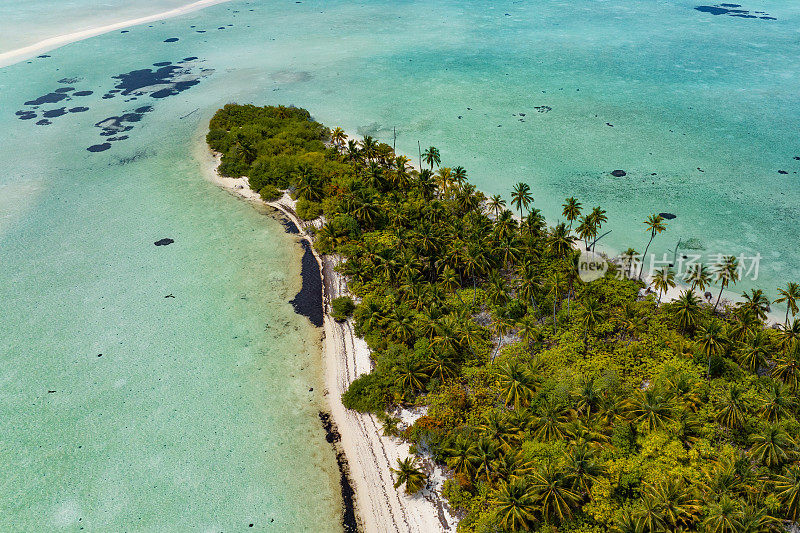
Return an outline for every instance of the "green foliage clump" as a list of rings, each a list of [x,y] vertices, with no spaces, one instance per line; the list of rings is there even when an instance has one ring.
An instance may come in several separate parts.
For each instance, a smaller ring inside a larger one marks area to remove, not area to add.
[[[279,199],[283,196],[283,192],[276,187],[272,185],[266,185],[259,190],[259,194],[264,201],[271,202],[275,201]]]
[[[332,300],[331,304],[332,310],[332,315],[334,319],[341,322],[345,320],[351,316],[355,308],[355,304],[351,298],[346,296],[342,296]]]
[[[299,217],[304,220],[312,220],[318,218],[322,213],[322,207],[320,203],[316,202],[312,202],[304,198],[302,198],[296,202],[296,212]]]

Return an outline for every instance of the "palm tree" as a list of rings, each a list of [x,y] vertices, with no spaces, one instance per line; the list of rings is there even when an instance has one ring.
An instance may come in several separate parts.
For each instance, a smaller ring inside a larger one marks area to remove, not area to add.
[[[785,318],[785,325],[788,326],[788,321],[789,313],[791,312],[793,318],[798,312],[798,302],[800,299],[800,284],[793,282],[787,284],[786,289],[779,288],[778,291],[782,296],[775,300],[775,303],[786,303],[787,307]]]
[[[766,359],[772,348],[772,344],[766,332],[762,329],[759,329],[750,335],[748,340],[741,345],[737,354],[739,362],[742,366],[751,372],[755,373],[766,364]]]
[[[777,496],[781,503],[781,509],[785,518],[796,523],[800,517],[800,466],[793,464],[783,473],[775,477],[775,489]]]
[[[685,332],[689,332],[693,331],[697,324],[698,319],[700,315],[700,300],[692,290],[684,290],[679,296],[673,304],[678,322],[678,326]]]
[[[608,220],[606,213],[600,206],[596,206],[592,211],[589,216],[593,227],[595,228],[595,237],[604,223]],[[595,239],[592,243],[592,250],[594,250],[597,240]]]
[[[331,140],[336,147],[339,151],[344,145],[347,139],[347,136],[344,131],[341,127],[336,127],[331,133]]]
[[[488,207],[494,212],[495,217],[498,217],[500,212],[504,210],[506,203],[504,199],[499,195],[492,195],[488,203]]]
[[[713,309],[715,313],[723,291],[731,282],[734,284],[739,280],[738,261],[734,256],[724,256],[721,261],[715,265],[715,278],[720,282],[721,286],[719,294]]]
[[[396,383],[403,392],[403,396],[410,392],[422,389],[424,385],[423,380],[427,377],[420,366],[411,362],[407,357],[396,367],[398,375]]]
[[[784,464],[789,460],[789,456],[791,449],[795,444],[786,432],[779,426],[775,424],[769,424],[761,432],[751,435],[750,440],[753,445],[749,452],[751,457],[756,461],[769,468],[775,468]]]
[[[637,389],[634,393],[625,403],[635,423],[644,425],[649,431],[653,431],[664,428],[675,416],[675,406],[668,396],[661,393],[655,389],[651,388],[644,391]]]
[[[361,148],[361,153],[367,161],[372,161],[377,154],[378,142],[372,137],[366,134],[360,142]]]
[[[650,238],[642,256],[644,262],[650,246],[656,235],[660,234],[667,229],[667,225],[664,222],[664,218],[660,215],[652,214],[646,219],[645,224],[647,229],[650,233]],[[644,268],[641,268],[639,275],[639,279],[641,280]]]
[[[759,410],[759,415],[769,423],[777,423],[791,416],[796,407],[796,403],[793,397],[782,383],[773,381],[769,385],[767,391],[763,393],[760,397],[761,406]]]
[[[708,359],[708,375],[710,380],[711,374],[711,361],[713,357],[721,355],[725,350],[728,345],[728,339],[726,338],[723,326],[719,321],[715,319],[705,325],[700,327],[698,331],[697,344]]]
[[[568,487],[568,480],[563,472],[555,469],[552,465],[548,465],[533,472],[530,488],[535,493],[535,500],[541,511],[543,518],[547,521],[553,520],[562,521],[572,516],[572,507],[578,503],[579,499],[578,494]]]
[[[430,170],[433,170],[434,165],[439,166],[441,162],[440,151],[435,147],[431,146],[422,153],[422,158],[426,163],[430,165]]]
[[[548,238],[548,244],[552,253],[558,257],[566,257],[572,249],[574,243],[574,239],[570,234],[564,223],[558,223]]]
[[[482,475],[486,481],[490,480],[494,472],[493,464],[499,453],[499,444],[493,442],[485,438],[480,438],[475,445],[471,449],[471,455],[470,460],[473,466],[476,476]]]
[[[624,252],[623,252],[622,256],[626,261],[626,277],[630,278],[631,276],[632,266],[637,253],[635,249],[630,247]]]
[[[785,326],[779,333],[781,341],[780,342],[782,348],[786,350],[790,349],[791,347],[800,342],[800,319],[796,318],[792,321],[791,326]]]
[[[533,375],[526,368],[515,362],[504,366],[498,371],[499,382],[505,404],[518,410],[522,406],[527,406],[534,392],[537,383]]]
[[[761,320],[766,320],[770,302],[761,289],[751,289],[750,294],[744,293],[743,294],[744,301],[738,304],[738,308],[751,312]]]
[[[461,166],[457,166],[453,168],[453,180],[460,188],[466,183],[467,179],[467,173],[465,168]]]
[[[747,405],[741,388],[734,382],[728,389],[725,396],[722,401],[721,406],[722,408],[717,415],[717,421],[725,427],[729,429],[737,429],[743,427],[747,409]]]
[[[535,494],[532,488],[522,479],[517,479],[509,483],[503,482],[494,494],[491,502],[494,506],[494,511],[501,528],[506,531],[518,531],[523,529],[527,531],[531,529],[531,525],[535,520],[534,514],[538,507],[535,501]]]
[[[656,272],[653,280],[653,284],[659,294],[658,302],[660,303],[662,296],[671,288],[676,286],[674,270],[666,266]]]
[[[469,478],[474,474],[474,468],[471,459],[474,454],[474,445],[470,440],[462,436],[458,436],[443,450],[446,457],[446,462],[449,468],[456,473]]]
[[[437,351],[433,351],[428,356],[423,367],[423,369],[429,376],[437,378],[441,383],[456,375],[456,366],[452,359],[445,354]]]
[[[533,201],[533,197],[530,191],[530,186],[521,182],[515,185],[511,195],[512,200],[511,204],[517,208],[519,212],[520,218],[522,218],[522,209],[527,210],[529,206]]]
[[[590,332],[593,332],[596,325],[605,318],[605,314],[599,301],[593,297],[589,297],[583,304],[580,309],[579,318],[584,330],[584,353],[586,353],[588,349],[588,336]]]
[[[775,365],[771,373],[772,377],[780,380],[789,387],[790,391],[796,391],[800,382],[800,343],[795,343],[787,351],[775,359]]]
[[[390,469],[396,477],[394,484],[395,490],[405,483],[405,492],[408,494],[414,494],[420,490],[426,483],[426,476],[423,471],[419,468],[416,458],[409,457],[402,460],[397,458],[397,469]]]
[[[696,264],[689,267],[684,277],[685,281],[691,284],[691,290],[694,291],[697,287],[701,292],[705,292],[706,288],[710,286],[712,281],[711,275],[707,266],[702,264]]]
[[[584,495],[588,495],[592,485],[603,472],[602,468],[595,459],[594,454],[588,446],[584,445],[575,446],[567,455],[566,460],[566,477],[570,481],[572,490],[579,494]]]
[[[706,517],[703,523],[708,533],[740,533],[742,529],[741,514],[735,501],[731,499],[728,495],[723,495],[718,502],[710,504]]]
[[[589,251],[589,246],[590,240],[597,236],[597,228],[591,217],[587,215],[579,217],[579,223],[576,229],[577,236],[584,241],[585,249]]]
[[[562,206],[563,208],[562,214],[566,219],[569,223],[569,230],[571,230],[573,222],[580,216],[582,204],[574,197],[568,197]]]

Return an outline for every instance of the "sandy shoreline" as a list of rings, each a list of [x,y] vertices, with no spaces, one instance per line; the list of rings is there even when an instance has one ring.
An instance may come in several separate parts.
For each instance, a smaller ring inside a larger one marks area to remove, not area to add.
[[[155,14],[114,23],[48,38],[33,44],[9,51],[0,53],[0,68],[31,58],[43,53],[68,44],[110,32],[141,24],[149,23],[186,14],[218,4],[227,2],[231,0],[199,0],[177,8]]]
[[[311,250],[318,263],[323,283],[323,349],[325,385],[325,394],[333,420],[340,435],[339,446],[346,456],[350,479],[355,491],[356,510],[361,530],[366,533],[444,533],[455,532],[457,519],[450,514],[446,500],[440,496],[444,476],[442,470],[427,459],[424,464],[430,480],[427,487],[412,497],[394,488],[391,470],[397,460],[409,456],[410,445],[395,438],[383,436],[382,423],[373,415],[360,413],[344,408],[340,397],[358,376],[371,371],[370,351],[365,341],[355,336],[352,320],[339,324],[330,315],[330,302],[336,297],[348,294],[345,279],[334,270],[339,258],[332,256],[321,256],[311,245]],[[275,202],[264,202],[256,192],[249,188],[246,179],[222,177],[216,171],[219,159],[206,150],[205,170],[211,181],[234,194],[253,202],[267,205],[276,209],[293,222],[300,232],[300,238],[312,242],[305,229],[310,225],[301,221],[294,212],[294,203],[287,195]],[[409,424],[419,414],[407,413],[402,419]]]

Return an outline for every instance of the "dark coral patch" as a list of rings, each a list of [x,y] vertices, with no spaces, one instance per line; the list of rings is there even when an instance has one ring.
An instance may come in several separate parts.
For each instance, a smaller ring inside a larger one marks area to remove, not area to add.
[[[111,144],[107,142],[101,144],[93,145],[87,148],[87,151],[94,152],[100,152],[105,151],[111,148]]]
[[[89,108],[87,107],[80,106],[78,107],[70,108],[68,111],[71,113],[79,113],[84,112],[89,110]]]
[[[169,38],[164,40],[165,43],[171,43],[176,42],[180,39],[176,38]]]
[[[74,96],[80,96],[78,97],[88,96],[93,94],[93,91],[87,90],[83,90],[85,91],[77,91],[72,94]]]
[[[59,108],[46,111],[43,114],[44,117],[49,118],[54,118],[62,116],[66,114],[67,112],[64,107]]]

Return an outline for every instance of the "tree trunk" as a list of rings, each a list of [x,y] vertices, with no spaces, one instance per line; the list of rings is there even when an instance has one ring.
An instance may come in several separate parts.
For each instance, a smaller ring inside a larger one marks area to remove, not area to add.
[[[721,298],[722,293],[725,287],[725,284],[723,284],[720,290],[717,300],[713,309],[712,312],[716,312],[717,307]]]
[[[651,235],[651,239],[650,239],[643,255],[642,256],[642,260],[643,262],[644,261],[650,246],[655,236],[655,232],[652,232]],[[638,278],[641,281],[644,268],[644,263],[642,262]]]

